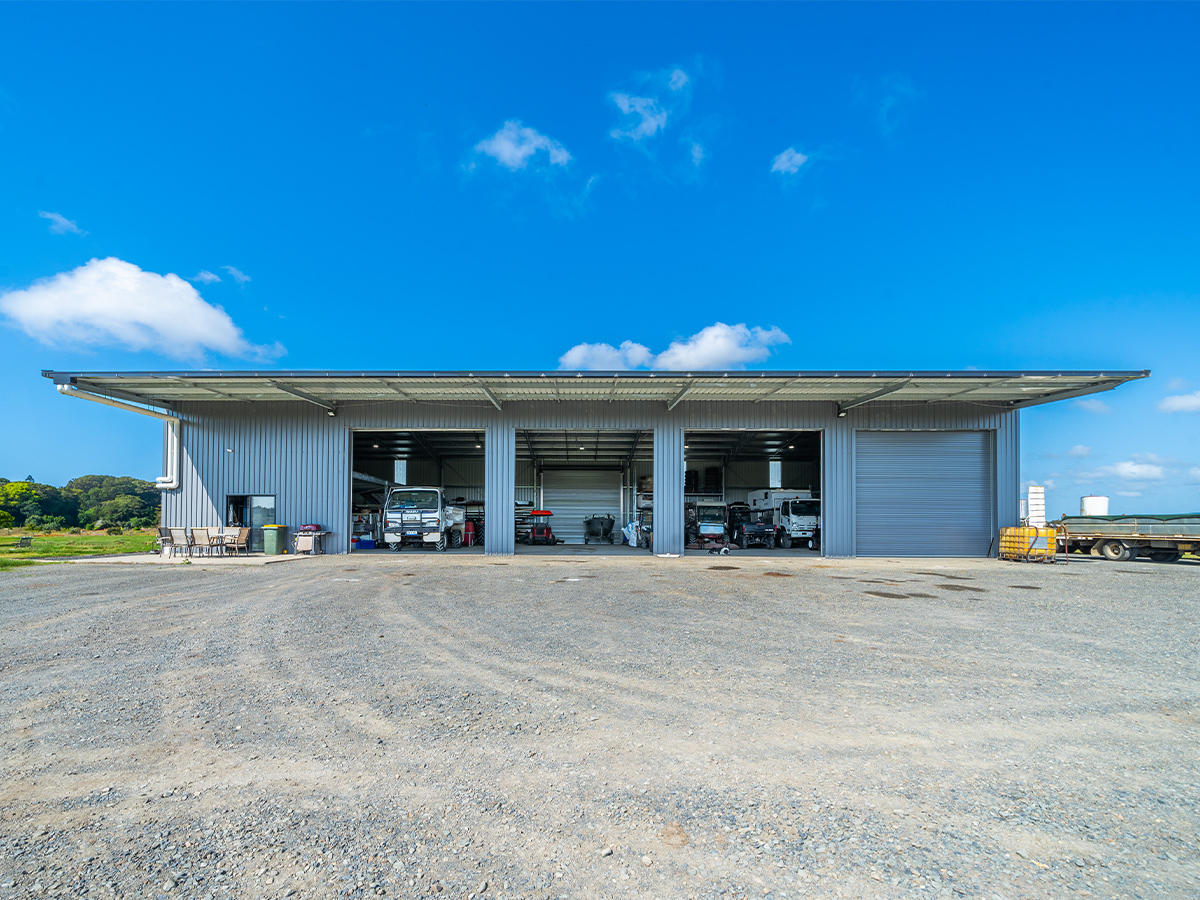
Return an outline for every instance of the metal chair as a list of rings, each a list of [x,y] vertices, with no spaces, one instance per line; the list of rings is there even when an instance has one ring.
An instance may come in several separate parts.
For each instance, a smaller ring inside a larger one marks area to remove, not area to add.
[[[226,553],[231,547],[237,556],[241,556],[241,551],[245,549],[248,555],[248,540],[251,529],[244,527],[239,527],[231,531],[227,531],[222,535],[223,543],[223,548]]]
[[[186,528],[168,528],[171,551],[170,555],[173,556],[178,552],[183,552],[186,556],[191,556],[191,541],[189,540]]]
[[[159,527],[156,542],[158,546],[160,555],[165,550],[172,546],[172,541],[170,529],[165,527]]]
[[[209,538],[209,528],[191,527],[191,539],[193,551],[198,554],[211,555],[211,544]]]

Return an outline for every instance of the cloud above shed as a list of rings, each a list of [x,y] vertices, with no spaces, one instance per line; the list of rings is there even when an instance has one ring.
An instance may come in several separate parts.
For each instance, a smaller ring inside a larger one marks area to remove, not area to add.
[[[645,345],[627,340],[616,346],[605,343],[579,343],[560,356],[559,367],[566,370],[608,370],[649,369],[679,371],[740,369],[752,363],[764,361],[770,357],[773,347],[792,342],[787,334],[777,327],[749,327],[743,323],[733,325],[717,322],[686,338],[674,340],[663,352],[655,353]]]

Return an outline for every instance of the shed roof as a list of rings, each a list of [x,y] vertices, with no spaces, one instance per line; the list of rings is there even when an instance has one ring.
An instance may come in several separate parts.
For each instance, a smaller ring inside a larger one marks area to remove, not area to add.
[[[347,403],[380,401],[473,402],[496,406],[523,401],[659,401],[671,408],[684,401],[817,401],[837,403],[842,411],[876,401],[930,403],[963,402],[1003,409],[1016,409],[1113,389],[1124,383],[1149,376],[1149,371],[718,371],[543,371],[250,371],[42,372],[55,383],[104,396],[165,408],[189,401],[234,402],[308,401],[331,411]]]

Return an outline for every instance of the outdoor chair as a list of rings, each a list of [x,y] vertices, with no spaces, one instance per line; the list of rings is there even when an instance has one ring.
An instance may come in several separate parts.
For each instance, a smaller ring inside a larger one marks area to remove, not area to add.
[[[209,555],[223,555],[225,546],[224,537],[220,529],[211,529],[208,530],[208,551]]]
[[[235,550],[235,555],[240,556],[242,549],[248,553],[248,540],[251,529],[244,527],[239,527],[232,531],[225,532],[223,536],[224,548],[226,551],[231,548]]]
[[[178,551],[187,556],[191,556],[191,542],[188,537],[186,528],[168,528],[171,544],[170,542],[171,551],[170,555],[174,556]]]
[[[162,551],[172,546],[172,541],[169,527],[159,527],[156,541],[158,545],[161,556]]]
[[[209,528],[193,527],[191,529],[192,545],[193,551],[198,554],[211,555],[211,544],[209,538]]]

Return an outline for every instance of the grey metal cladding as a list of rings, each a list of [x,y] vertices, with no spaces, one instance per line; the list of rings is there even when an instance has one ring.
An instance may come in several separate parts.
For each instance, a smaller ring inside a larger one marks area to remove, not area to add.
[[[517,429],[614,429],[655,431],[655,445],[679,457],[669,468],[679,476],[679,535],[674,535],[674,515],[662,516],[662,546],[682,550],[682,442],[685,429],[822,430],[823,553],[833,557],[854,556],[854,437],[856,429],[987,430],[996,431],[997,515],[1000,525],[1016,524],[1019,501],[1019,413],[962,403],[926,404],[876,402],[852,409],[840,419],[832,402],[765,401],[758,403],[683,400],[673,411],[656,401],[564,401],[508,402],[501,411],[486,403],[418,403],[403,401],[358,401],[341,404],[336,418],[300,400],[264,403],[180,402],[183,487],[164,494],[163,525],[204,526],[222,523],[224,496],[242,493],[275,494],[279,521],[291,526],[314,521],[334,531],[327,546],[334,552],[349,552],[349,532],[351,431],[357,429],[470,429],[485,432],[486,510],[485,550],[489,553],[512,554],[512,509]],[[494,515],[499,528],[489,527]]]
[[[515,447],[515,428],[508,424],[498,423],[485,428],[485,507],[484,547],[486,555],[512,555],[515,551],[515,516],[514,512],[516,469]]]
[[[684,444],[685,429],[679,425],[668,423],[654,427],[653,546],[655,554],[682,554],[684,549],[684,487],[685,471]]]

